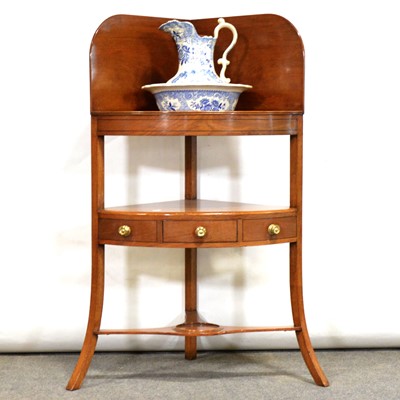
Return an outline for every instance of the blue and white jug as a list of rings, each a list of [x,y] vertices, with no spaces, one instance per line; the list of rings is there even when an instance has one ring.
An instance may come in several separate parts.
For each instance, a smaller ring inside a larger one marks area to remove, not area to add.
[[[218,84],[229,83],[230,79],[225,77],[226,69],[230,62],[227,59],[227,55],[237,42],[238,35],[235,27],[231,24],[220,18],[214,32],[214,36],[200,36],[192,23],[185,21],[181,22],[176,20],[169,21],[161,25],[159,29],[170,34],[176,43],[178,53],[179,65],[178,71],[174,77],[170,79],[167,83],[178,84]],[[233,38],[229,46],[224,52],[222,58],[218,59],[218,64],[222,64],[220,76],[216,74],[214,66],[214,48],[218,37],[219,31],[223,28],[228,28],[233,34]]]

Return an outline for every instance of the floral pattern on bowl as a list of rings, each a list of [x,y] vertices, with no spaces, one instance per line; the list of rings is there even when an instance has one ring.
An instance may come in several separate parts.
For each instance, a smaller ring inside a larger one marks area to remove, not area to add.
[[[164,111],[233,111],[237,104],[240,94],[251,86],[236,84],[208,85],[186,85],[157,84],[153,85],[148,85],[142,88],[150,91],[154,96],[159,110]]]
[[[173,90],[169,91],[161,92],[155,94],[157,105],[160,110],[171,111],[185,111],[189,110],[194,111],[225,111],[234,110],[238,100],[239,93],[232,93],[220,91],[204,90],[191,91],[183,90]]]

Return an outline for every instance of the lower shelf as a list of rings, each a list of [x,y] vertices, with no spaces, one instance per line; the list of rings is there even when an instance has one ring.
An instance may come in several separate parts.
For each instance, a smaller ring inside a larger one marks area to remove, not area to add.
[[[301,327],[291,326],[265,327],[253,327],[231,326],[222,326],[206,323],[199,323],[197,324],[183,324],[171,327],[142,329],[101,329],[93,333],[99,335],[124,334],[135,335],[143,334],[164,335],[169,335],[193,337],[204,336],[209,336],[253,332],[291,331],[301,331]]]

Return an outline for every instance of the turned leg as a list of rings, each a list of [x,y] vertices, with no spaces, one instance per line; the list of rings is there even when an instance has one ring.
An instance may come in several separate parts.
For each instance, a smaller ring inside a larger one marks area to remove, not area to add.
[[[297,241],[290,244],[290,283],[291,303],[294,325],[300,329],[296,332],[297,340],[304,360],[316,384],[320,386],[329,386],[329,383],[325,375],[320,366],[311,343],[307,328],[303,300],[302,263],[302,198],[303,134],[302,120],[299,120],[298,134],[290,136],[290,205],[297,210]]]
[[[79,389],[85,377],[93,357],[98,337],[97,333],[100,328],[102,314],[104,294],[104,256],[105,250],[104,245],[98,245],[98,210],[104,209],[104,136],[97,136],[97,119],[92,116],[91,125],[91,154],[92,176],[92,265],[91,288],[91,293],[89,315],[86,334],[79,358],[71,377],[67,385],[67,390],[74,390]]]

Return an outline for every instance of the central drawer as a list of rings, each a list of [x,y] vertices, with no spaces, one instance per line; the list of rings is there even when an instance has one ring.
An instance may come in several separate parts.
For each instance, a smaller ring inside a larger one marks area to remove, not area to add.
[[[202,243],[231,242],[235,242],[238,240],[237,227],[237,220],[221,220],[217,221],[207,220],[185,220],[183,221],[163,221],[163,242],[168,243]]]

